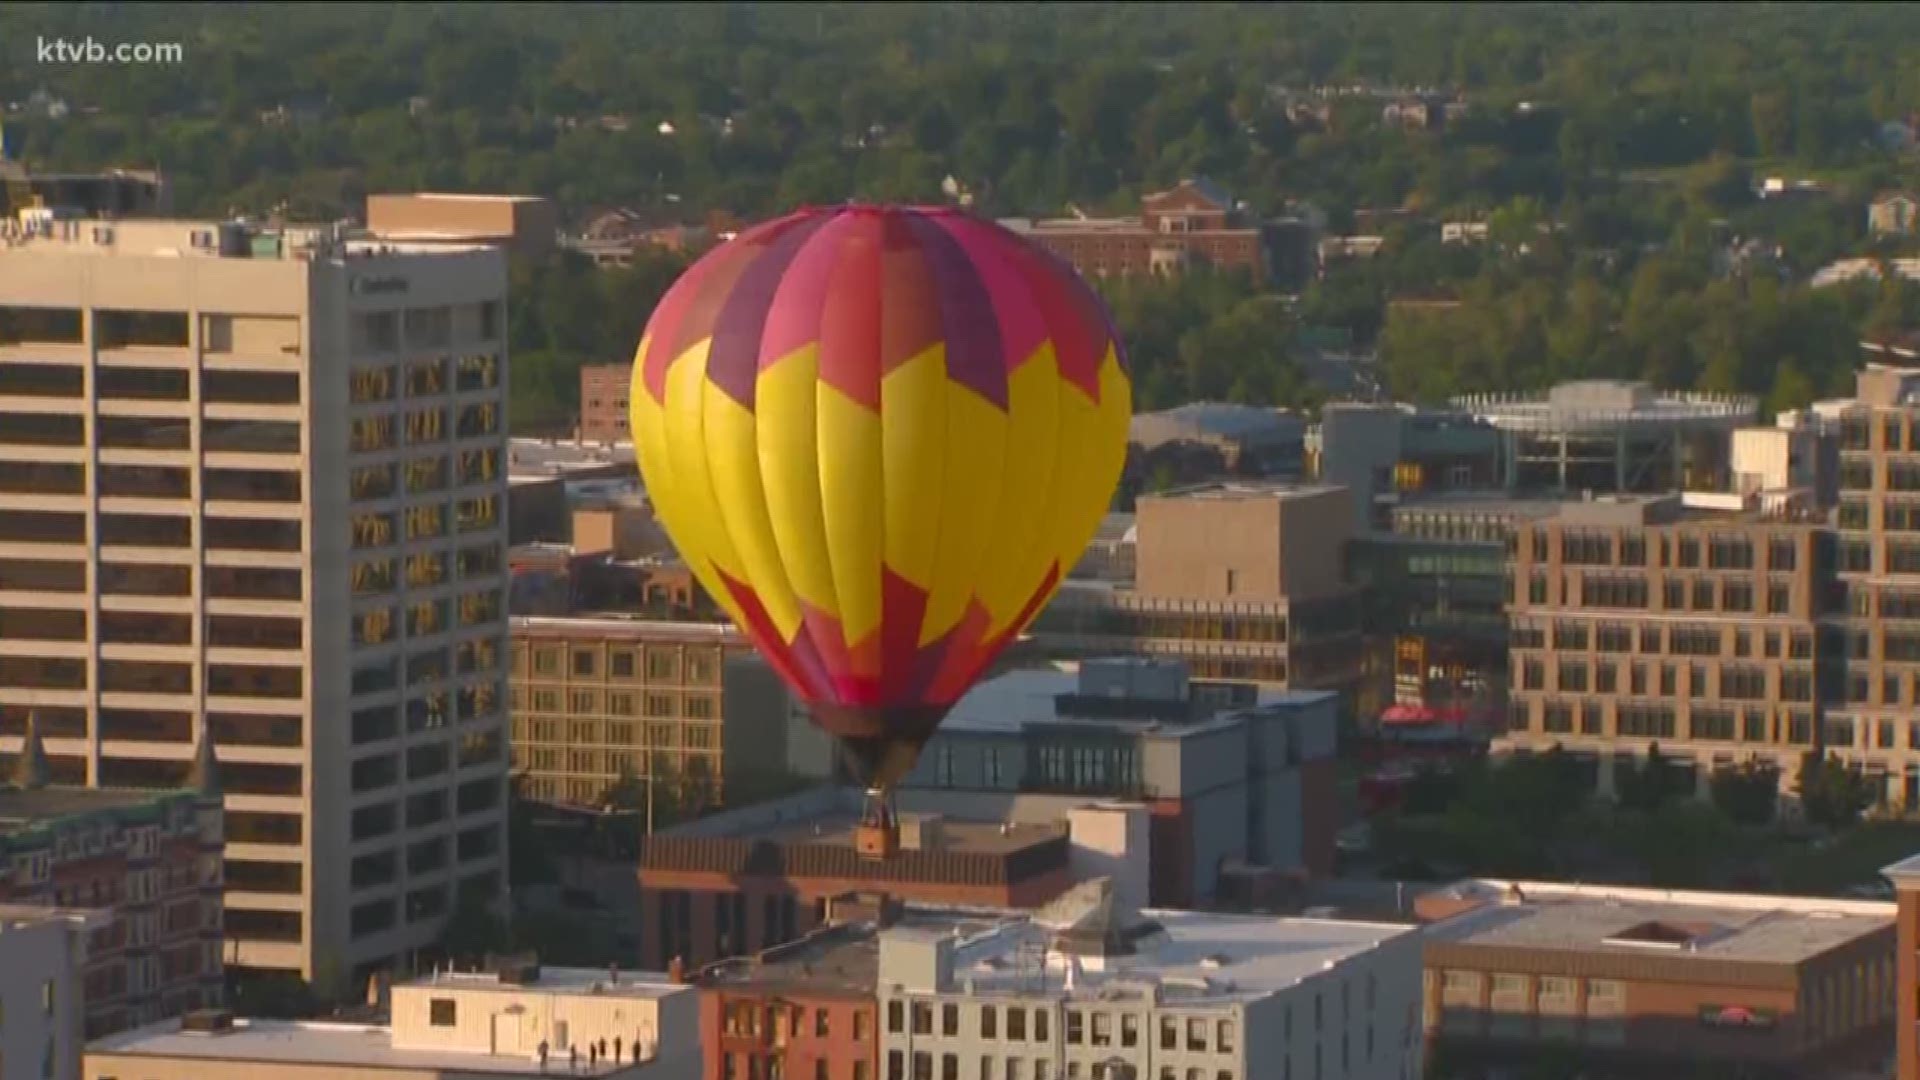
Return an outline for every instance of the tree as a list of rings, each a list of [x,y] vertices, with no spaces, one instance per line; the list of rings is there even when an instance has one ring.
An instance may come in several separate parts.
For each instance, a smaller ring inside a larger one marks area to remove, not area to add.
[[[1758,826],[1770,823],[1775,816],[1779,790],[1779,770],[1776,765],[1757,759],[1751,759],[1738,765],[1716,769],[1710,777],[1710,791],[1713,805],[1730,820],[1739,825]]]
[[[440,951],[457,962],[472,964],[483,962],[488,955],[506,951],[511,944],[508,926],[485,899],[473,894],[463,894],[445,924],[438,945]]]
[[[1877,792],[1860,768],[1826,756],[1821,751],[1809,751],[1804,758],[1799,783],[1799,794],[1803,813],[1810,822],[1834,830],[1847,828],[1857,823],[1864,812],[1877,802]]]
[[[1617,799],[1623,808],[1643,812],[1653,812],[1673,801],[1690,795],[1690,778],[1663,756],[1657,743],[1651,743],[1643,760],[1616,766],[1615,787]]]

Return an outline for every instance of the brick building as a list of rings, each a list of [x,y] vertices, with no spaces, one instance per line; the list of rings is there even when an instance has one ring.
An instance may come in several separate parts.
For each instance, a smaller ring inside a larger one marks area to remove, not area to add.
[[[1247,270],[1259,281],[1271,275],[1268,245],[1263,229],[1238,208],[1228,194],[1205,179],[1188,179],[1168,190],[1142,196],[1139,216],[1109,218],[1011,219],[1002,223],[1028,236],[1071,263],[1088,278],[1135,274],[1173,274],[1197,265]]]
[[[703,1080],[743,1080],[751,1076],[807,1078],[825,1076],[835,1080],[877,1080],[877,1008],[874,995],[878,950],[871,927],[854,922],[841,922],[809,933],[799,941],[765,950],[755,956],[713,963],[700,972],[700,1033],[704,1059]],[[845,919],[845,910],[836,910],[834,916]]]
[[[585,365],[580,372],[580,415],[579,438],[585,442],[601,444],[630,443],[628,400],[633,366],[627,363]]]
[[[0,788],[0,903],[105,910],[105,923],[87,931],[81,971],[84,987],[84,1030],[88,1039],[218,1003],[224,991],[222,944],[222,883],[223,819],[220,787],[210,745],[202,740],[188,789],[169,791],[66,787],[49,784],[47,757],[31,720],[22,752],[14,762],[14,785]]]
[[[1432,1041],[1450,1050],[1509,1063],[1536,1063],[1544,1047],[1555,1043],[1578,1053],[1583,1063],[1629,1062],[1657,1076],[1700,1064],[1739,1066],[1751,1076],[1833,1075],[1847,1065],[1871,1069],[1884,1059],[1897,1007],[1912,1010],[1914,994],[1896,995],[1894,903],[1476,880],[1456,883],[1418,898],[1415,907],[1425,926],[1425,1025]]]

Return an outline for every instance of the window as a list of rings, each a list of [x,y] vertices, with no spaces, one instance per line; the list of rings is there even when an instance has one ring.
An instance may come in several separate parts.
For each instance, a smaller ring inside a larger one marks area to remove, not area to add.
[[[1207,1050],[1206,1023],[1203,1019],[1189,1018],[1186,1025],[1186,1047],[1188,1051],[1198,1052]]]
[[[953,1037],[959,1035],[959,1005],[952,1003],[942,1004],[942,1029],[941,1034],[946,1037]]]
[[[1007,1012],[1007,1039],[1011,1041],[1026,1041],[1026,1015],[1025,1010],[1018,1008],[1009,1008]]]
[[[430,1025],[437,1027],[451,1027],[456,1026],[456,1000],[436,998],[430,1000]]]
[[[904,1032],[904,1004],[897,1000],[888,1002],[888,1009],[887,1032],[896,1034]]]
[[[1131,1048],[1137,1046],[1139,1039],[1139,1017],[1131,1013],[1122,1013],[1121,1018],[1121,1045],[1126,1048]]]

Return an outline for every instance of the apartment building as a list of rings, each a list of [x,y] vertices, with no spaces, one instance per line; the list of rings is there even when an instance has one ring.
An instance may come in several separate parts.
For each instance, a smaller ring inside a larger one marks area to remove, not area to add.
[[[1920,677],[1920,371],[1875,365],[1859,373],[1855,399],[1817,406],[1825,425],[1836,434],[1839,449],[1838,510],[1835,516],[1838,578],[1828,619],[1836,664],[1844,664],[1844,676],[1827,701],[1826,743],[1835,756],[1861,765],[1871,777],[1885,777],[1890,801],[1909,809],[1920,808]]]
[[[612,785],[633,778],[658,787],[652,797],[686,806],[713,806],[726,802],[728,782],[749,782],[783,771],[787,694],[779,680],[732,625],[604,616],[593,618],[513,618],[512,661],[513,771],[531,798],[560,803],[597,806]]]
[[[0,786],[0,903],[17,906],[87,910],[87,931],[75,952],[77,1031],[91,1038],[219,1003],[223,997],[221,792],[211,750],[203,742],[188,791],[144,791],[51,786],[46,781],[47,761],[36,734],[29,734],[11,786]]]
[[[180,787],[203,736],[218,746],[228,823],[226,921],[230,965],[294,972],[332,990],[435,940],[458,891],[489,902],[502,896],[505,849],[505,256],[496,248],[346,239],[333,229],[264,230],[232,222],[74,220],[36,209],[0,228],[0,700],[0,750],[18,750],[25,710],[35,710],[55,781],[102,787]]]
[[[1822,584],[1833,557],[1830,534],[1812,516],[1750,509],[1736,497],[1727,509],[1700,508],[1672,496],[1611,498],[1565,505],[1555,517],[1518,523],[1511,555],[1509,730],[1493,744],[1496,751],[1564,749],[1589,766],[1599,791],[1611,792],[1616,756],[1645,755],[1651,743],[1704,786],[1712,770],[1756,757],[1777,766],[1789,791],[1805,751],[1842,740],[1843,731],[1823,731],[1826,673],[1820,615],[1827,598]]]
[[[1911,1012],[1913,996],[1896,996],[1894,903],[1469,879],[1417,898],[1425,941],[1424,1019],[1430,1039],[1453,1057],[1486,1067],[1535,1065],[1550,1045],[1577,1052],[1583,1065],[1633,1067],[1651,1076],[1694,1075],[1703,1067],[1759,1077],[1882,1075],[1897,1006]]]

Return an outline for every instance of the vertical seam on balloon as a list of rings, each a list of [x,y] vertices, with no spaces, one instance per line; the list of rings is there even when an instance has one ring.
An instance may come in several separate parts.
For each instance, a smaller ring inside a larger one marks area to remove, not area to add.
[[[1053,422],[1046,426],[1047,452],[1045,459],[1047,475],[1041,487],[1041,507],[1058,506],[1059,480],[1061,380],[1055,356],[1055,378],[1047,381],[1047,389],[1053,396]],[[1013,413],[1014,361],[1029,359],[1005,352],[1009,337],[1002,325],[1003,360],[1007,366],[1008,400],[1008,422],[1006,432],[1009,453],[1013,451],[1017,427]],[[1010,564],[1016,572],[1026,569],[1032,561],[1033,549],[1045,546],[1052,532],[1041,524],[1037,513],[1027,537],[1028,550],[1021,552]],[[976,267],[981,271],[998,268],[1018,280],[1022,277],[1016,253],[982,244],[983,251],[1001,264],[997,267]],[[1035,348],[1053,352],[1054,330],[1047,311],[1026,294],[1046,334]],[[996,506],[996,520],[1006,521],[1013,492],[1006,480],[1004,465],[1000,498]],[[1047,571],[1046,563],[1041,563],[1039,578],[1022,586],[1023,593],[1015,603],[1014,622],[1018,622],[1018,613]],[[942,229],[950,232],[973,226],[971,218],[940,222]],[[1023,452],[1021,464],[1024,469],[1030,465],[1030,459]],[[1000,319],[1002,314],[997,303],[994,307],[995,318]],[[1018,632],[1019,626],[1010,623],[1007,631]],[[988,287],[988,297],[992,300],[995,292]]]
[[[947,346],[951,351],[947,305],[951,302],[955,283],[941,272],[942,264],[932,258],[931,249],[945,244],[957,257],[953,262],[958,273],[972,278],[972,286],[983,296],[991,297],[986,285],[980,278],[978,269],[957,242],[935,223],[919,217],[909,217],[909,222],[935,286],[934,296],[941,305],[941,323]],[[985,606],[980,594],[981,577],[986,560],[983,551],[976,553],[970,565],[969,599],[962,607],[956,630],[966,626],[970,609],[976,604]],[[1000,473],[993,489],[1004,490],[1008,448],[1012,426],[1009,421],[1002,446]],[[976,389],[957,382],[948,374],[948,394],[978,394]],[[950,534],[946,524],[947,513],[955,508],[954,503],[942,502],[942,541]],[[984,534],[990,536],[999,523],[997,516],[983,522]],[[950,404],[946,412],[948,429],[944,434],[951,437],[952,409]],[[962,643],[954,639],[947,648],[961,647]],[[998,500],[993,500],[992,513],[999,512]],[[949,350],[947,358],[950,372],[953,359]],[[1004,363],[1004,342],[1001,351]],[[993,328],[998,337],[998,325]]]
[[[814,635],[819,620],[808,617],[809,603],[798,589],[789,566],[790,553],[781,546],[780,530],[774,529],[772,536],[781,574],[801,616],[792,646],[797,656],[810,647],[824,684],[821,688],[823,698],[834,700],[841,696],[833,680],[835,673],[825,666],[825,659],[833,653]],[[820,333],[817,325],[814,332],[815,369],[812,391],[814,415],[814,458],[813,469],[816,487],[821,484],[819,425],[820,364],[824,361],[820,348]],[[789,265],[800,260],[802,252],[816,243],[827,243],[835,230],[829,226],[840,218],[838,214],[821,214],[823,227],[814,230],[795,251]],[[761,487],[761,497],[765,501],[765,481],[759,467],[764,427],[755,417],[755,475]],[[815,492],[821,508],[819,543],[824,551],[827,542],[823,492]],[[755,345],[763,351],[766,326],[764,322],[761,329],[763,339]],[[829,264],[826,273],[833,274],[837,268],[837,260]],[[829,551],[829,578],[831,582],[831,555]]]

